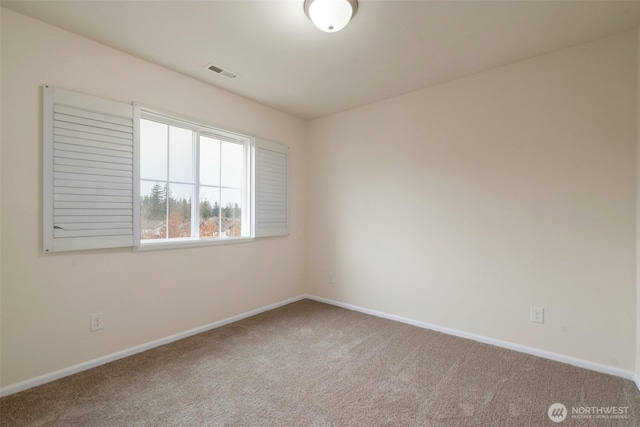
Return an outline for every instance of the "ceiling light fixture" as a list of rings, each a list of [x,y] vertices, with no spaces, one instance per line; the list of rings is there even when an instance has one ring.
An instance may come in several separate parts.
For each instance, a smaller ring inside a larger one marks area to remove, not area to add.
[[[304,10],[306,14],[315,25],[321,30],[327,32],[337,32],[344,28],[355,14],[357,10],[358,6],[357,0],[304,0]]]

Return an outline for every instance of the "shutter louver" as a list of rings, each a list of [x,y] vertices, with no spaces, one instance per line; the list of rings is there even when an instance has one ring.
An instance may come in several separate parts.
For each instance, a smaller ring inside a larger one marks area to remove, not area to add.
[[[43,91],[44,203],[44,251],[63,251],[133,246],[133,184],[133,106],[56,88],[45,86]]]
[[[255,152],[255,237],[279,236],[288,234],[288,222],[289,218],[288,199],[288,147],[261,139],[256,139]]]

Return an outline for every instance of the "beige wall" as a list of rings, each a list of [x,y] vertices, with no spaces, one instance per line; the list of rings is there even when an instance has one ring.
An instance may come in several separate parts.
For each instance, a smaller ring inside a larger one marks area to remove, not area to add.
[[[396,98],[319,119],[310,123],[311,159],[308,278],[312,293],[323,297],[628,370],[635,369],[636,311],[635,247],[637,80],[637,34],[633,31],[489,71]],[[545,307],[545,325],[529,322],[530,305]],[[333,272],[335,284],[328,283],[328,273]]]
[[[2,127],[0,121],[0,242],[2,241],[2,211],[1,207],[3,206],[2,197]],[[0,243],[0,311],[2,305],[2,257],[2,244]],[[2,336],[1,332],[2,328],[2,313],[0,312],[0,368],[2,365]],[[2,93],[2,51],[0,47],[0,96]],[[0,7],[0,23],[2,18],[2,12],[5,8]],[[0,119],[2,116],[2,104],[0,101]],[[2,33],[0,30],[0,46],[2,45]],[[0,387],[1,385],[1,377],[0,379]]]
[[[2,351],[1,382],[4,386],[206,324],[301,294],[304,275],[306,183],[305,123],[279,112],[2,8],[1,20],[2,60],[2,144],[1,149],[2,307]],[[263,239],[252,243],[201,248],[134,253],[128,249],[47,255],[42,252],[41,223],[41,88],[44,83],[125,102],[134,101],[209,122],[252,133],[291,146],[292,220],[290,237]],[[89,333],[89,313],[103,310],[106,328],[98,333]]]
[[[637,237],[636,250],[636,271],[637,277],[636,300],[636,383],[640,389],[640,25],[637,32],[638,40],[636,49],[637,63],[637,87],[638,91],[637,106],[637,128],[638,136],[636,153],[637,157],[636,165],[637,173],[636,198],[637,205],[636,210],[636,233]]]

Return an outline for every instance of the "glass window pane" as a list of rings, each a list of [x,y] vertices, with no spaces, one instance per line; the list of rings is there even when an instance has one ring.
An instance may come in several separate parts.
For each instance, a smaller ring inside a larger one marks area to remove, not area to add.
[[[140,167],[141,179],[167,181],[167,154],[168,126],[163,124],[143,119],[140,122],[140,156],[141,160]]]
[[[200,136],[200,181],[201,185],[220,186],[220,141],[206,136]]]
[[[193,162],[193,139],[194,131],[173,126],[170,126],[169,131],[169,181],[176,182],[194,183]]]
[[[143,180],[140,187],[141,201],[141,207],[140,211],[141,215],[141,239],[160,239],[166,237],[167,204],[165,195],[166,191],[165,184],[157,182]]]
[[[168,235],[169,238],[179,238],[192,237],[191,228],[191,206],[193,198],[194,185],[180,184],[170,184],[168,194],[168,206],[169,212]]]
[[[222,141],[222,153],[221,166],[222,164],[221,185],[224,187],[240,188],[242,183],[243,157],[243,145],[241,144]]]
[[[199,207],[200,211],[200,223],[199,227],[200,237],[203,238],[219,237],[219,226],[220,204],[220,187],[212,187],[200,186],[200,203]]]
[[[247,154],[243,143],[224,141],[216,138],[215,129],[208,136],[191,129],[189,124],[174,120],[169,123],[161,123],[147,119],[141,119],[140,151],[141,159],[140,181],[141,195],[141,239],[188,239],[196,237],[213,239],[229,237],[239,237],[243,235],[242,220],[248,221],[248,212],[242,212],[246,188]],[[243,232],[248,235],[248,222]],[[197,217],[199,223],[193,223]]]
[[[221,195],[221,237],[239,237],[242,235],[241,212],[241,191],[238,189],[230,189],[222,188]]]

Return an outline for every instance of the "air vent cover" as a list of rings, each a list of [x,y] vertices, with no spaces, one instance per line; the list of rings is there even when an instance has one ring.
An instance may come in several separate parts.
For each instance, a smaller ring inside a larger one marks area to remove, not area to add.
[[[230,79],[233,79],[237,78],[237,74],[231,72],[213,64],[208,64],[205,68],[218,74]]]

